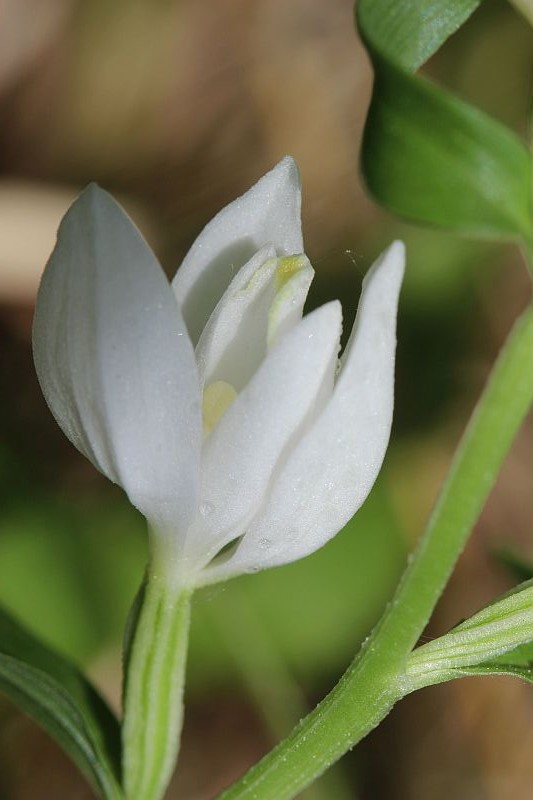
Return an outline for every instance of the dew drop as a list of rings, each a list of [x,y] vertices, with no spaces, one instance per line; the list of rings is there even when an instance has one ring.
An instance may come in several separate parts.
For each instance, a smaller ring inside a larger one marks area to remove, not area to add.
[[[272,540],[267,538],[260,538],[258,542],[259,546],[263,549],[267,549],[271,547],[272,543]]]
[[[211,502],[207,501],[200,504],[199,508],[199,512],[201,516],[206,517],[210,516],[215,510],[215,506]]]

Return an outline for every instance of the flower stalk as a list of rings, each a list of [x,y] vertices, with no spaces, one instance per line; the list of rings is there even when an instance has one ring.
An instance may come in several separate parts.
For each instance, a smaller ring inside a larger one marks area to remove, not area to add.
[[[126,800],[158,800],[163,796],[173,771],[178,752],[183,718],[183,693],[189,633],[191,590],[177,587],[160,572],[149,568],[145,585],[141,593],[139,613],[136,621],[126,666],[124,701],[123,737],[123,779]]]

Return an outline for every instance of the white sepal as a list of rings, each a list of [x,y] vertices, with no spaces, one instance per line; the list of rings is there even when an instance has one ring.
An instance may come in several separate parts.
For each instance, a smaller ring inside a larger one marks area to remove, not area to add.
[[[55,418],[72,443],[109,478],[124,488],[130,499],[157,529],[172,529],[177,536],[186,527],[196,503],[201,435],[200,397],[193,349],[171,287],[153,254],[130,219],[107,193],[93,185],[84,191],[66,215],[59,229],[58,241],[45,270],[38,295],[33,330],[34,359],[41,387]]]

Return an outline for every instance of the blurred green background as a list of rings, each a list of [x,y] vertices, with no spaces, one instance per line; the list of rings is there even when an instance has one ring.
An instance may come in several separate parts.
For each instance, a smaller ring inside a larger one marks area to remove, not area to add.
[[[168,798],[207,800],[254,761],[332,686],[385,606],[434,499],[456,443],[500,345],[531,290],[519,252],[510,247],[469,242],[402,223],[384,214],[366,196],[358,174],[357,154],[372,82],[368,61],[353,29],[351,0],[294,0],[290,3],[250,0],[4,0],[0,18],[0,477],[0,601],[42,637],[83,665],[116,708],[120,697],[120,640],[128,609],[141,578],[145,556],[144,523],[117,488],[108,484],[64,439],[42,400],[31,361],[31,316],[38,281],[64,210],[84,184],[95,179],[125,203],[171,275],[201,228],[217,210],[247,188],[287,152],[296,157],[302,173],[305,246],[317,273],[307,307],[340,296],[350,330],[364,273],[376,255],[394,236],[404,238],[408,248],[408,270],[400,308],[395,425],[386,464],[373,494],[351,524],[321,551],[301,562],[202,591],[194,609],[183,755]],[[509,679],[463,681],[429,690],[406,700],[384,724],[308,795],[310,800],[419,800],[529,798],[533,775],[533,693]],[[526,137],[533,61],[533,32],[507,3],[489,0],[426,67],[428,74],[499,118]],[[503,546],[533,557],[532,424],[523,430],[427,635],[447,629],[514,581],[494,553]],[[0,797],[7,800],[91,798],[90,791],[52,743],[11,705],[0,702]]]

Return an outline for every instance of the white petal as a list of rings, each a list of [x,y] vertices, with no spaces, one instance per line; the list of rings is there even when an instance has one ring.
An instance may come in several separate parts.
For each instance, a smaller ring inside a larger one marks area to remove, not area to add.
[[[54,416],[70,440],[101,471],[124,488],[133,504],[157,527],[184,528],[196,503],[201,435],[200,400],[193,349],[171,287],[151,251],[129,218],[107,193],[92,185],[82,193],[62,221],[54,250],[43,275],[36,306],[33,335],[35,364],[41,387]]]
[[[341,328],[341,309],[337,301],[324,306],[303,319],[271,352],[251,381],[230,407],[205,444],[203,457],[200,498],[200,516],[189,532],[188,553],[192,561],[200,560],[205,564],[225,543],[244,533],[244,526],[258,510],[276,470],[320,411],[326,394],[332,390]]]
[[[236,272],[259,250],[267,244],[273,245],[278,256],[295,254],[303,251],[300,214],[301,198],[298,169],[292,157],[285,157],[247,192],[218,213],[206,226],[191,247],[173,281],[173,287],[180,305],[192,340],[196,343],[207,320]]]
[[[266,354],[268,312],[274,295],[273,280],[277,265],[274,248],[270,246],[261,249],[237,274],[215,308],[204,329],[196,348],[196,353],[201,385],[220,380],[228,381],[238,392],[242,389]]]
[[[227,562],[206,572],[205,582],[224,579],[232,575],[289,562],[307,555],[322,546],[344,526],[365,500],[379,472],[389,439],[393,407],[394,371],[397,302],[404,270],[404,247],[396,241],[372,268],[365,280],[357,317],[344,360],[344,365],[330,400],[312,427],[291,454],[271,491],[268,503],[252,522],[234,554]]]

